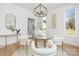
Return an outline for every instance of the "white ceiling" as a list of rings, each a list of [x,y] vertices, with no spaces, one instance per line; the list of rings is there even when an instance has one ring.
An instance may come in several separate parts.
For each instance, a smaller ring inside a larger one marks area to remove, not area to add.
[[[64,3],[43,3],[43,5],[49,10],[47,11],[52,11],[54,9],[62,6],[66,4]],[[37,3],[14,3],[17,5],[22,7],[31,11],[33,11],[33,9],[39,4]]]

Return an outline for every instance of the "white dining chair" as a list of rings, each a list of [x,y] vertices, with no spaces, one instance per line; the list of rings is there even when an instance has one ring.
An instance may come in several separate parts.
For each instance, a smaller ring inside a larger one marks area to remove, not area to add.
[[[20,35],[20,36],[18,36],[18,41],[19,41],[19,49],[20,49],[20,46],[23,46],[23,48],[25,47],[26,48],[26,54],[27,54],[27,49],[28,49],[28,39],[26,35]],[[26,46],[26,47],[25,46]]]
[[[48,43],[48,47],[47,48],[43,47],[41,48],[37,48],[35,45],[35,41],[32,41],[31,45],[32,53],[33,56],[55,56],[57,52],[57,47],[52,41],[48,40],[47,45]]]
[[[53,38],[53,42],[58,46],[62,46],[62,54],[63,52],[63,41],[64,37],[61,35],[54,35]]]

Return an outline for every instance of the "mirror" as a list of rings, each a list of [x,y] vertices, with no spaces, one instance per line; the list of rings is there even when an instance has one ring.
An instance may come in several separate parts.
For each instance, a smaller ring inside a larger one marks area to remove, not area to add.
[[[12,14],[10,13],[6,15],[5,18],[5,25],[7,29],[14,31],[16,26],[16,17]]]
[[[37,29],[38,33],[37,36],[46,37],[47,30],[47,26],[46,19],[47,21],[47,16],[39,18],[39,21],[37,23]]]

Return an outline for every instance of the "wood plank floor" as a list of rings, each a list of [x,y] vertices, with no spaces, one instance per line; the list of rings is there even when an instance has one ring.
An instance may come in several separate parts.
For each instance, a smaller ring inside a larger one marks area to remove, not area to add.
[[[6,49],[6,47],[1,49],[0,50],[0,56],[12,56],[15,52],[18,47],[19,43],[14,43],[16,44],[8,45]],[[63,49],[67,52],[69,56],[79,56],[79,47],[77,47],[67,44],[64,43],[63,45]],[[60,47],[62,48],[61,45]]]
[[[20,43],[16,43],[14,44],[8,45],[8,46],[4,48],[0,48],[0,56],[9,56],[13,55],[13,54],[16,50],[18,48],[18,44]]]
[[[70,56],[79,56],[79,47],[78,47],[71,45],[64,43],[63,46],[63,50],[65,50],[68,54]],[[62,48],[62,47],[61,46],[61,48]]]

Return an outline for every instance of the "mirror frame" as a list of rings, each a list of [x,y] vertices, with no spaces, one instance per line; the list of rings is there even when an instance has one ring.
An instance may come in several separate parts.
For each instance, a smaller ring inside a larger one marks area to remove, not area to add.
[[[7,29],[14,31],[16,27],[16,18],[14,14],[10,13],[8,13],[5,17],[5,25]],[[8,27],[8,25],[9,25],[9,26]]]

